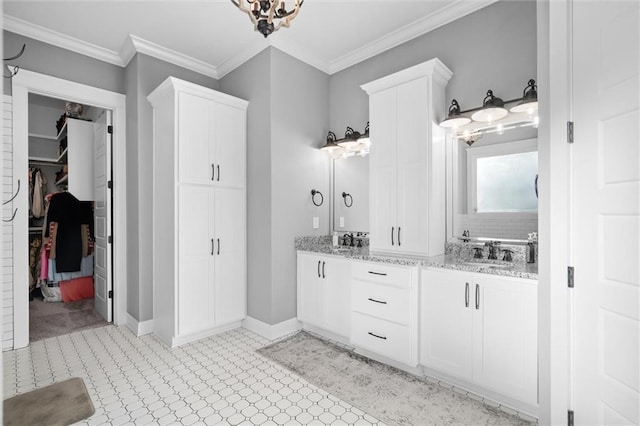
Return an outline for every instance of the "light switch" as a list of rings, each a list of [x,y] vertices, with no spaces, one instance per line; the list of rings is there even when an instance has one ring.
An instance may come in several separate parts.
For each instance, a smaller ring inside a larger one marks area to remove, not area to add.
[[[313,227],[314,229],[318,229],[319,227],[319,217],[313,217]]]
[[[340,217],[339,220],[339,227],[343,228],[345,226],[345,222],[344,217]]]

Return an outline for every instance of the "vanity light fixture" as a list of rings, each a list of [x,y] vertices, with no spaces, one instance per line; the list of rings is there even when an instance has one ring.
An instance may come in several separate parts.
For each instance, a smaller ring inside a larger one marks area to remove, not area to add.
[[[333,132],[329,131],[327,136],[325,145],[320,148],[321,150],[326,151],[330,153],[334,153],[333,152],[341,149],[341,147],[340,146],[336,144],[336,136]]]
[[[447,118],[440,123],[440,127],[447,128],[455,128],[467,124],[471,122],[471,118],[465,116],[461,116],[461,112],[459,104],[457,100],[453,99],[451,104],[449,110]]]
[[[521,101],[510,109],[511,112],[517,113],[526,112],[530,114],[536,111],[538,107],[537,92],[537,86],[534,79],[529,79],[527,86],[523,91],[523,96]]]
[[[367,122],[365,129],[363,134],[359,137],[358,142],[362,144],[367,147],[371,146],[370,145],[369,130],[369,122]]]
[[[286,9],[284,0],[230,0],[240,11],[246,12],[254,25],[254,29],[262,34],[265,38],[282,27],[289,27],[291,22],[298,14],[304,0],[294,0],[294,7],[290,10]]]
[[[347,127],[344,138],[337,141],[336,143],[340,146],[347,149],[351,149],[359,144],[358,139],[360,138],[361,134],[350,127]]]
[[[504,102],[501,98],[494,96],[493,91],[488,89],[486,96],[483,101],[483,107],[472,114],[471,119],[478,122],[486,122],[488,123],[496,121],[505,117],[509,113],[504,107]]]

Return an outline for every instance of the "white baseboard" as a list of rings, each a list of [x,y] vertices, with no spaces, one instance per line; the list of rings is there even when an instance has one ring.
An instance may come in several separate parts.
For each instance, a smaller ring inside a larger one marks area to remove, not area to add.
[[[295,318],[284,321],[277,324],[271,325],[251,317],[247,316],[242,323],[243,327],[256,333],[270,340],[274,340],[292,333],[301,329],[301,323]]]
[[[138,337],[152,333],[154,328],[153,320],[149,320],[140,322],[127,313],[126,326]]]

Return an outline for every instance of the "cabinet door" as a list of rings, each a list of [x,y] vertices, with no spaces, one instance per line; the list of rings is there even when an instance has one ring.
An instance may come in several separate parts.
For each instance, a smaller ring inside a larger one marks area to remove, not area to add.
[[[213,135],[214,104],[211,100],[195,95],[184,93],[178,93],[178,119],[177,123],[178,141],[178,177],[180,183],[205,184],[211,184],[214,178],[214,167],[210,158],[214,140]]]
[[[397,87],[397,204],[398,216],[397,220],[398,232],[397,251],[409,254],[427,255],[428,249],[428,184],[427,180],[428,148],[429,141],[428,132],[428,90],[426,78],[421,78],[401,85]],[[445,223],[440,224],[444,227]]]
[[[214,188],[214,212],[212,216],[214,223],[213,237],[214,259],[214,274],[215,322],[216,326],[222,325],[243,319],[246,315],[246,259],[245,210],[246,196],[244,190],[223,188]]]
[[[423,270],[421,277],[421,304],[420,308],[421,334],[420,364],[466,380],[472,380],[472,358],[473,354],[472,345],[472,320],[473,298],[471,274],[460,273],[449,270]]]
[[[349,261],[345,259],[331,258],[328,257],[323,259],[324,275],[322,275],[322,299],[324,324],[324,328],[332,332],[342,336],[348,337],[350,333],[351,306],[350,301],[350,286],[349,288],[350,274]]]
[[[482,386],[531,404],[537,404],[537,285],[532,281],[494,276],[480,276],[475,273],[473,305],[474,319],[474,381]],[[475,284],[478,284],[478,307],[475,306]]]
[[[178,279],[177,288],[178,334],[182,335],[191,333],[214,326],[213,305],[214,290],[212,276],[213,257],[211,216],[213,211],[213,190],[202,186],[180,185],[178,189],[178,250]]]
[[[91,122],[73,119],[68,118],[67,127],[67,145],[68,149],[67,153],[68,165],[68,191],[81,201],[94,201],[94,136],[95,124]]]
[[[298,272],[298,282],[297,286],[298,292],[297,301],[298,299],[297,314],[299,320],[321,327],[322,327],[322,271],[322,262],[321,257],[302,253],[299,253],[297,262]]]
[[[214,153],[211,160],[215,166],[215,182],[216,186],[232,187],[237,188],[244,188],[246,179],[246,111],[223,104],[217,104],[215,107],[215,140],[216,140]]]
[[[371,140],[369,173],[370,179],[370,249],[374,251],[395,251],[397,246],[397,237],[396,210],[397,206],[396,191],[397,185],[396,162],[396,140],[397,120],[396,89],[393,88],[371,95],[370,100]]]

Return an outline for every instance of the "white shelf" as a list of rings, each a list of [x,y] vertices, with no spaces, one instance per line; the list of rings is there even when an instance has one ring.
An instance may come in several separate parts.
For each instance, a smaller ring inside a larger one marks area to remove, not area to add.
[[[56,180],[55,185],[63,184],[68,182],[68,174],[64,176],[57,181]]]
[[[51,163],[51,165],[58,165],[58,160],[57,158],[39,157],[31,156],[27,158],[29,162],[36,162]]]
[[[68,151],[68,146],[60,155],[56,161],[61,164],[64,163],[65,158],[66,159]]]
[[[52,140],[57,140],[57,136],[46,135],[42,134],[33,133],[29,133],[28,135],[30,138],[34,138]]]
[[[61,141],[62,136],[66,134],[67,130],[67,126],[69,117],[67,117],[63,126],[59,132],[58,133],[55,139],[59,141],[60,139]]]

